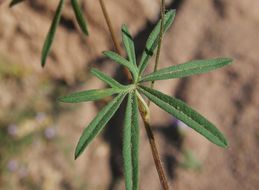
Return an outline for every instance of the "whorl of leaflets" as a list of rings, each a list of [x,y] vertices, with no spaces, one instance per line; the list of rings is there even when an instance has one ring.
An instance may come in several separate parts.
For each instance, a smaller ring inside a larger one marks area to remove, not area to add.
[[[228,147],[227,141],[223,134],[208,120],[181,100],[174,98],[156,90],[150,88],[143,85],[144,82],[177,78],[190,76],[196,74],[200,74],[211,71],[232,63],[232,60],[228,58],[216,58],[204,60],[196,60],[173,66],[161,69],[155,72],[141,76],[148,65],[150,59],[157,49],[159,36],[160,20],[151,33],[148,39],[139,64],[136,63],[136,57],[133,39],[126,25],[122,25],[122,40],[128,56],[127,58],[122,57],[115,52],[107,51],[103,54],[118,64],[125,66],[130,72],[133,80],[132,84],[126,85],[121,84],[117,81],[109,76],[96,69],[92,69],[91,73],[98,78],[107,84],[111,88],[101,89],[96,89],[74,93],[70,95],[62,97],[59,100],[63,102],[74,103],[98,100],[110,96],[115,95],[114,99],[101,109],[96,116],[85,129],[82,134],[77,145],[75,153],[75,158],[79,157],[87,146],[102,130],[118,109],[124,99],[127,97],[127,101],[123,133],[123,156],[125,180],[125,185],[127,190],[138,190],[139,170],[138,162],[139,146],[139,133],[138,118],[139,102],[140,94],[144,95],[162,109],[183,122],[213,143],[221,147]],[[170,10],[165,14],[164,31],[165,33],[172,24],[175,16],[175,10]]]

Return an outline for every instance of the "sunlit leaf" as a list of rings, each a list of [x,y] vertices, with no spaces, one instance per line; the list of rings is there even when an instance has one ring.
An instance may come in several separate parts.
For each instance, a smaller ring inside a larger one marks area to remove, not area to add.
[[[138,160],[139,148],[138,150],[139,144],[139,136],[138,115],[138,107],[137,98],[134,92],[130,93],[129,93],[125,116],[123,135],[123,152],[124,170],[125,180],[126,190],[138,190],[138,175],[139,177],[138,170]]]
[[[44,68],[46,61],[48,55],[53,41],[57,27],[60,21],[62,11],[64,3],[64,0],[60,0],[59,4],[56,10],[52,23],[46,38],[43,47],[42,51],[41,64]]]
[[[119,107],[123,100],[126,94],[125,93],[121,93],[116,97],[108,104],[102,109],[85,129],[82,134],[77,145],[75,153],[75,159],[79,157],[89,143],[101,132],[104,127],[115,113]]]
[[[196,60],[181,64],[162,69],[155,72],[147,75],[142,78],[141,82],[158,80],[162,80],[174,78],[179,78],[189,76],[191,75],[204,73],[220,68],[224,66],[232,63],[232,59],[226,58],[214,58],[216,59],[200,60]]]
[[[148,62],[153,55],[158,45],[159,39],[159,35],[160,31],[161,19],[156,25],[155,27],[149,36],[147,41],[146,44],[145,50],[143,52],[139,66],[139,74],[141,75],[142,73],[145,69],[148,63]],[[175,10],[170,10],[165,14],[164,23],[164,31],[162,32],[166,32],[172,24],[174,20],[175,14],[176,14]]]
[[[182,101],[164,94],[160,92],[153,89],[147,87],[141,86],[140,91],[142,93],[153,102],[161,108],[167,112],[171,114],[178,119],[182,121],[199,133],[205,137],[210,141],[215,144],[221,147],[227,147],[228,144],[226,139],[222,133],[209,121]]]
[[[69,95],[65,96],[59,98],[59,101],[67,103],[74,103],[85,102],[89,101],[98,100],[114,94],[120,93],[123,90],[119,89],[109,88],[107,89],[97,89],[84,91],[73,93]]]
[[[111,59],[117,63],[122,65],[128,68],[132,74],[134,79],[137,80],[138,76],[138,71],[137,67],[133,64],[131,63],[123,57],[116,53],[111,51],[106,51],[102,53],[107,57]]]
[[[124,89],[126,86],[123,85],[118,82],[109,76],[98,70],[93,68],[92,70],[91,68],[91,73],[101,80],[106,83],[113,88],[117,88]]]
[[[79,25],[81,29],[85,35],[88,35],[88,31],[86,22],[80,7],[78,3],[78,0],[71,0],[71,2],[76,18]]]
[[[123,25],[121,30],[122,32],[122,37],[125,48],[130,62],[137,66],[136,62],[136,58],[135,51],[134,42],[132,37],[130,33],[129,32],[128,27],[125,25]]]

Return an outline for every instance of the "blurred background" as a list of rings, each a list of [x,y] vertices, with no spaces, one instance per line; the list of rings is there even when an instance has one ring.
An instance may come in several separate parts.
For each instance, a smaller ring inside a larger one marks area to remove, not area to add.
[[[117,65],[103,57],[101,51],[114,49],[98,1],[80,1],[89,25],[90,36],[86,38],[79,30],[69,1],[67,1],[46,67],[42,69],[40,65],[41,49],[55,11],[58,1],[48,0],[29,0],[11,9],[8,8],[9,0],[0,0],[0,190],[119,190],[124,189],[121,154],[122,111],[118,112],[102,134],[98,136],[77,161],[73,160],[75,147],[82,131],[96,114],[100,105],[92,103],[72,104],[62,104],[57,101],[57,97],[76,91],[104,87],[103,83],[89,75],[90,67],[97,67],[110,75],[115,75]],[[214,190],[218,189],[235,190],[255,190],[259,188],[259,74],[258,52],[259,48],[259,1],[253,0],[194,0],[167,0],[167,9],[178,9],[175,22],[164,38],[159,68],[182,63],[192,59],[202,59],[214,57],[230,57],[234,59],[234,64],[214,72],[182,79],[157,82],[155,88],[185,101],[213,122],[226,136],[229,141],[229,149],[220,149],[154,105],[151,106],[152,127],[157,139],[159,151],[172,189],[179,190]],[[159,0],[137,0],[125,1],[105,0],[117,35],[120,39],[120,27],[124,22],[128,25],[136,43],[136,53],[140,56],[148,35],[159,17]],[[141,166],[140,178],[141,189],[156,190],[161,189],[144,129],[141,122],[140,162]]]

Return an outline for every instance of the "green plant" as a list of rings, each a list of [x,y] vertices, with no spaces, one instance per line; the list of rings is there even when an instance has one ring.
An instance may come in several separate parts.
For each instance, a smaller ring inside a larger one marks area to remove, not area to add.
[[[117,53],[109,51],[104,52],[105,56],[124,66],[124,72],[128,79],[130,84],[126,85],[121,84],[116,80],[96,69],[91,70],[92,74],[110,86],[110,88],[104,89],[96,89],[74,93],[70,95],[59,98],[60,102],[75,103],[98,100],[110,96],[116,95],[116,97],[103,108],[92,121],[84,131],[78,142],[75,153],[75,159],[79,156],[96,135],[100,133],[104,127],[120,106],[123,100],[127,97],[128,101],[126,108],[124,125],[123,140],[123,152],[124,168],[127,190],[134,190],[138,189],[138,151],[139,141],[138,112],[141,116],[146,130],[152,153],[161,184],[164,190],[168,190],[169,188],[158,153],[154,136],[150,126],[150,119],[149,106],[150,100],[167,112],[185,123],[213,143],[221,147],[227,147],[227,141],[223,135],[214,125],[201,115],[180,100],[169,96],[153,89],[155,80],[162,80],[185,77],[196,74],[204,73],[224,66],[231,63],[233,60],[226,58],[218,58],[206,60],[196,60],[162,69],[157,71],[163,35],[172,24],[175,16],[175,10],[170,10],[165,15],[165,0],[161,0],[161,19],[150,34],[141,58],[139,64],[137,64],[134,43],[126,25],[122,25],[122,38],[128,58],[121,57],[122,51],[113,29],[112,24],[107,11],[103,0],[99,0],[100,5],[110,32],[113,43]],[[53,19],[42,50],[41,65],[44,66],[52,44],[61,15],[65,0],[60,0]],[[77,0],[71,0],[71,4],[75,14],[78,24],[85,35],[88,35],[87,26],[81,10]],[[156,53],[155,65],[152,73],[145,75],[143,73],[148,65],[150,58]],[[25,0],[12,0],[9,7],[11,7]],[[150,82],[150,87],[143,86],[146,82]],[[147,102],[143,99],[142,94],[148,98]]]
[[[50,51],[51,46],[53,42],[55,36],[56,30],[60,21],[62,12],[64,6],[65,0],[60,0],[55,12],[54,18],[53,19],[48,33],[45,40],[42,50],[41,62],[41,66],[44,67],[45,66],[47,57]],[[86,22],[80,7],[78,3],[78,0],[70,0],[76,19],[82,31],[85,35],[88,35],[88,31]],[[9,5],[11,7],[12,7],[24,1],[25,0],[12,0]]]
[[[116,94],[116,97],[103,108],[85,129],[82,134],[77,145],[74,158],[78,158],[89,143],[93,140],[95,136],[99,134],[107,123],[112,117],[123,101],[127,96],[127,103],[125,115],[123,138],[123,156],[126,185],[126,190],[138,189],[138,155],[139,137],[138,114],[140,110],[144,123],[149,122],[149,109],[142,95],[146,96],[148,99],[167,112],[185,123],[213,143],[221,147],[227,147],[228,144],[226,139],[222,133],[209,121],[182,101],[164,94],[161,92],[143,85],[144,82],[177,78],[186,77],[191,75],[204,73],[224,66],[229,64],[233,61],[228,58],[219,58],[204,60],[196,60],[158,70],[152,73],[145,75],[143,73],[148,65],[150,59],[155,52],[159,43],[161,23],[163,24],[163,33],[166,32],[173,22],[175,15],[175,10],[169,10],[164,17],[164,23],[161,19],[151,33],[148,39],[139,64],[136,63],[136,59],[134,43],[126,25],[122,25],[122,39],[129,59],[127,59],[112,51],[105,51],[103,54],[117,63],[124,66],[130,71],[132,78],[131,84],[125,85],[121,84],[116,80],[96,69],[91,70],[92,74],[110,86],[110,88],[104,89],[97,89],[74,93],[63,97],[59,98],[60,101],[68,103],[77,103],[98,100]]]

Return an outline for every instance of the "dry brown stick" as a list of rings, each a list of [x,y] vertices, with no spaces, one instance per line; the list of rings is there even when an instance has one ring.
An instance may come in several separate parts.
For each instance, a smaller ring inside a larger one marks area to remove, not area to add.
[[[106,23],[108,28],[111,35],[112,40],[115,48],[118,54],[122,55],[122,51],[123,52],[115,35],[114,29],[113,29],[110,18],[107,11],[106,7],[103,1],[104,0],[99,0],[99,3],[101,7]],[[132,79],[131,75],[128,69],[124,67],[124,69],[123,69],[128,79],[131,81]]]
[[[169,188],[167,180],[165,176],[165,173],[163,169],[161,160],[159,156],[154,135],[151,129],[150,125],[150,121],[149,117],[146,117],[145,113],[147,112],[142,111],[146,109],[144,107],[143,109],[143,104],[139,102],[140,108],[140,113],[143,120],[146,131],[148,137],[152,152],[152,154],[155,164],[157,171],[159,176],[160,182],[164,190],[169,190]],[[116,51],[121,55],[122,55],[122,51],[120,46],[118,42],[116,36],[115,38],[115,33],[113,29],[105,6],[103,0],[99,0],[105,19],[111,35]],[[131,76],[129,72],[129,70],[124,67],[125,68],[124,71],[127,76],[129,80],[131,80]]]
[[[114,44],[114,46],[117,52],[121,55],[122,55],[122,50],[116,37],[115,34],[114,30],[112,26],[110,18],[107,12],[107,10],[103,1],[104,0],[99,0],[101,8],[102,8],[102,11],[106,21],[106,23],[110,32],[112,40]]]

